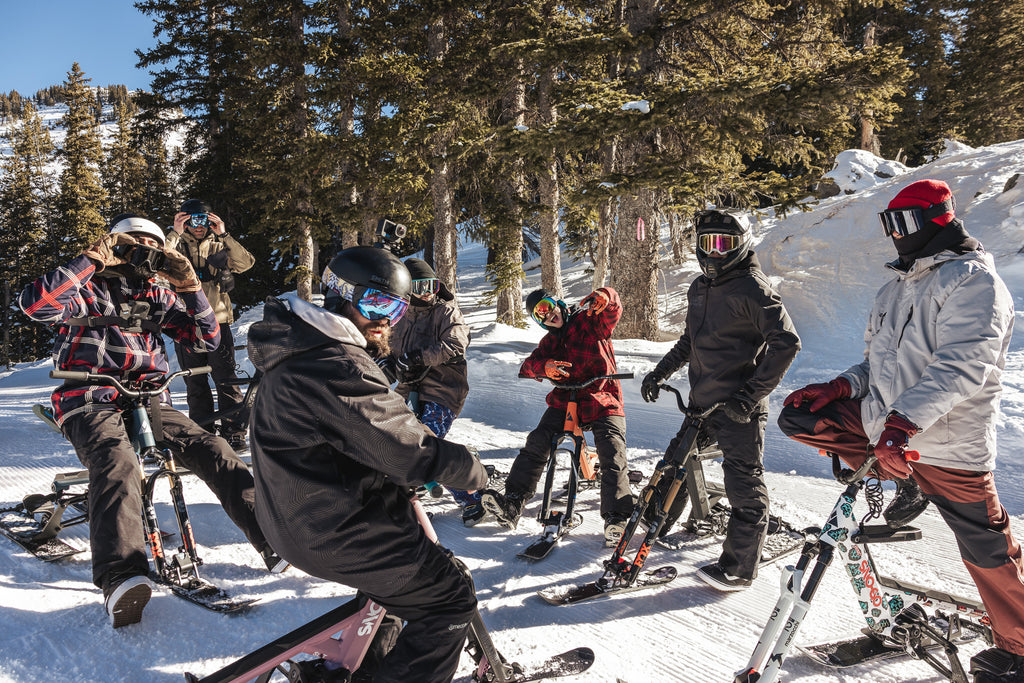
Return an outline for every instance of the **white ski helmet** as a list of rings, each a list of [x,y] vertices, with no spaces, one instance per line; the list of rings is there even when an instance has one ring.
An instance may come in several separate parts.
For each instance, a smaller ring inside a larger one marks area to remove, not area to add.
[[[165,247],[165,236],[163,231],[153,222],[140,216],[133,214],[120,214],[111,221],[110,233],[136,233],[145,235],[151,237],[159,242],[161,248]]]

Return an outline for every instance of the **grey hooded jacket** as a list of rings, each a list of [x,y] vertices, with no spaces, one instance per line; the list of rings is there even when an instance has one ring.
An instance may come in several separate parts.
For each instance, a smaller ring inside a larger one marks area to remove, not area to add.
[[[841,374],[850,381],[853,398],[862,398],[861,409],[864,430],[872,443],[877,442],[888,414],[895,410],[922,429],[909,441],[909,449],[919,451],[921,463],[966,470],[985,471],[994,469],[996,452],[996,418],[1001,390],[1000,380],[1012,331],[1014,312],[1011,294],[994,269],[993,257],[980,250],[960,255],[947,251],[914,261],[909,270],[883,286],[877,294],[865,335],[865,360]]]

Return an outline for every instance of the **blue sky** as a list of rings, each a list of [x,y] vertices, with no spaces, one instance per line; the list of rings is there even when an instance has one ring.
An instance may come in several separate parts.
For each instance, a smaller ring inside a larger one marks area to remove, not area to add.
[[[153,21],[134,8],[132,0],[0,0],[0,92],[15,90],[24,95],[31,95],[41,88],[64,82],[73,62],[77,61],[92,85],[124,84],[130,89],[149,89],[149,74],[136,68],[135,49],[146,49],[156,44],[152,35]]]

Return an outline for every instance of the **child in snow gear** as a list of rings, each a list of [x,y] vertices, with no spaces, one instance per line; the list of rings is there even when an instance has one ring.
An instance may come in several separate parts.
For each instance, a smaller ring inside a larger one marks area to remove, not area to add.
[[[409,489],[434,480],[458,489],[475,490],[487,482],[487,471],[466,447],[439,439],[415,417],[374,360],[389,355],[391,328],[406,313],[412,281],[407,267],[386,249],[364,246],[342,250],[324,270],[325,299],[322,308],[292,295],[266,301],[263,321],[253,325],[248,335],[250,358],[263,375],[250,420],[258,520],[280,556],[311,575],[352,586],[407,624],[373,680],[442,683],[451,681],[477,604],[474,589],[448,556],[425,533],[410,502]]]
[[[33,320],[59,326],[53,353],[57,369],[117,375],[128,381],[159,381],[168,370],[161,332],[196,351],[212,350],[220,341],[214,314],[187,259],[165,246],[163,233],[152,221],[127,213],[113,218],[108,233],[66,265],[40,277],[22,291],[18,305]],[[52,394],[53,415],[89,473],[88,511],[94,583],[102,589],[116,627],[139,620],[144,603],[142,585],[148,570],[141,510],[141,481],[137,457],[129,442],[115,389],[83,382],[66,382]],[[224,439],[209,434],[168,404],[159,406],[164,431],[159,437],[181,446],[180,461],[213,489],[230,518],[259,552],[270,550],[253,514],[253,481],[249,471]],[[164,259],[161,275],[175,287],[175,292],[153,280],[147,266],[132,253],[140,249],[160,252]],[[133,608],[121,611],[118,599],[130,600]]]
[[[1024,655],[1024,561],[994,484],[996,416],[1002,387],[1000,380],[1015,319],[1012,296],[994,268],[993,259],[955,216],[955,201],[947,183],[923,179],[901,189],[880,216],[885,235],[891,237],[899,258],[886,265],[897,275],[879,290],[867,324],[865,359],[828,383],[807,386],[790,394],[778,419],[783,433],[814,448],[835,453],[854,469],[873,453],[878,459],[877,471],[883,478],[901,480],[897,501],[886,511],[887,524],[899,527],[921,512],[928,501],[935,505],[955,535],[964,562],[990,615],[995,644],[1012,655]],[[907,462],[905,452],[911,448],[920,454],[920,461]]]
[[[707,408],[719,402],[723,406],[706,420],[704,427],[723,453],[724,486],[732,509],[720,559],[699,569],[698,576],[719,590],[736,590],[749,586],[756,575],[769,524],[768,496],[763,477],[763,449],[767,415],[767,397],[782,378],[800,347],[800,340],[780,297],[763,273],[750,245],[751,229],[746,216],[711,209],[696,216],[697,259],[703,272],[689,287],[685,330],[677,343],[642,381],[641,394],[647,403],[658,399],[660,383],[689,363],[690,406]],[[678,497],[669,518],[676,519],[687,499]],[[666,449],[666,457],[677,450],[678,434]]]
[[[415,392],[418,404],[414,409],[421,421],[431,429],[438,438],[444,438],[461,410],[469,390],[465,353],[470,340],[470,332],[453,295],[425,261],[411,257],[404,262],[412,277],[410,305],[406,313],[394,326],[391,336],[392,353],[379,363],[386,374],[398,380],[396,391],[407,399]],[[471,494],[459,489],[451,489],[451,493],[463,510],[463,521],[466,526],[474,526],[485,515],[478,492]]]
[[[181,343],[175,345],[180,367],[191,368],[209,365],[212,369],[211,376],[216,389],[218,413],[240,406],[243,396],[237,382],[234,339],[230,325],[235,320],[229,292],[234,288],[234,275],[249,270],[255,263],[254,257],[226,231],[224,222],[203,200],[191,199],[183,203],[167,236],[167,248],[176,250],[187,258],[202,284],[203,292],[213,308],[220,332],[220,344],[211,351],[198,352]],[[208,378],[204,374],[185,378],[189,416],[215,434],[218,427],[213,423],[214,401]],[[246,446],[244,420],[238,411],[221,419],[220,432],[236,451],[244,450]]]
[[[519,377],[577,384],[593,377],[615,374],[616,368],[611,335],[621,315],[621,306],[617,292],[608,286],[593,291],[578,305],[569,306],[541,288],[530,293],[526,300],[526,307],[534,321],[548,332],[521,366]],[[600,509],[608,540],[617,540],[635,502],[628,477],[625,437],[626,428],[620,382],[614,379],[606,379],[589,385],[579,392],[579,423],[592,429],[600,463],[601,499]],[[549,458],[553,437],[562,431],[570,391],[556,387],[546,397],[548,407],[517,456],[506,480],[503,494],[487,489],[482,495],[484,506],[493,513],[500,524],[510,529],[515,529],[527,501],[532,497]]]

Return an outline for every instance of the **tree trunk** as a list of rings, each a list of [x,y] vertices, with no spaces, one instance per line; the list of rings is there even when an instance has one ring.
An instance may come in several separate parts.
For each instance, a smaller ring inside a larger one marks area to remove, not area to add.
[[[498,289],[496,293],[496,322],[521,327],[523,323],[522,257],[523,246],[521,201],[526,187],[522,160],[514,160],[511,171],[502,191],[506,207],[503,226],[497,229],[494,244],[498,251],[494,265],[495,281]],[[514,81],[503,103],[504,117],[510,121],[512,126],[522,126],[525,121],[525,88],[522,59],[517,58],[514,70]]]
[[[561,298],[562,292],[559,239],[559,212],[560,198],[557,162],[555,158],[555,147],[548,148],[548,157],[538,179],[541,208],[539,214],[540,249],[541,263],[541,284],[543,288]],[[538,89],[538,103],[541,120],[548,125],[552,125],[557,121],[558,112],[552,101],[552,93],[555,77],[555,67],[548,67],[542,72]]]
[[[433,216],[431,222],[433,233],[433,264],[436,276],[453,292],[457,290],[457,233],[452,189],[451,171],[447,157],[447,145],[444,139],[444,133],[439,133],[438,138],[431,150],[431,173],[429,183],[430,193],[433,205]],[[436,64],[440,64],[447,53],[446,30],[443,17],[437,17],[429,24],[427,40],[428,58]],[[436,87],[439,83],[442,71],[439,67],[433,80]],[[443,112],[437,112],[443,116]]]
[[[873,121],[873,110],[867,109],[860,114],[860,149],[866,150],[877,156],[880,154],[880,142],[874,128]],[[877,42],[876,37],[877,27],[874,22],[869,22],[865,28],[864,39],[864,49],[876,46]]]
[[[640,190],[623,198],[619,207],[619,224],[614,241],[611,284],[619,293],[623,301],[623,313],[615,331],[615,338],[639,338],[656,341],[659,337],[657,310],[657,262],[658,228],[655,211],[653,191]],[[641,240],[638,236],[638,222],[641,218],[645,224]]]
[[[600,205],[598,228],[595,244],[593,263],[594,269],[593,288],[598,289],[606,284],[610,257],[610,247],[615,221],[615,205],[611,198]],[[603,171],[606,177],[614,171],[617,146],[615,140],[611,140],[603,146]]]

